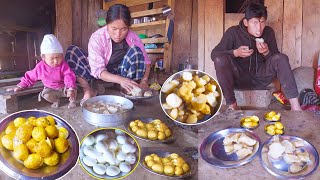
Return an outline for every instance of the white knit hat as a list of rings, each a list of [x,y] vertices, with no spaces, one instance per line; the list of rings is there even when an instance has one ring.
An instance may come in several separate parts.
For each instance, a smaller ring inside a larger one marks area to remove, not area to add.
[[[56,37],[52,34],[48,34],[46,35],[45,35],[41,44],[40,48],[41,54],[60,53],[63,53],[63,49],[60,43]]]

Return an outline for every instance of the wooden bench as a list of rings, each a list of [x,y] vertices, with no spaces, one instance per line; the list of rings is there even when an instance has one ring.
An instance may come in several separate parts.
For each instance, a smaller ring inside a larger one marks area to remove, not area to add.
[[[21,91],[13,92],[7,92],[6,90],[9,88],[15,87],[15,85],[1,87],[0,90],[0,113],[6,114],[7,113],[12,113],[18,111],[18,97],[30,94],[38,93],[42,91],[44,86],[43,85],[40,81],[39,83],[37,83],[32,87]]]

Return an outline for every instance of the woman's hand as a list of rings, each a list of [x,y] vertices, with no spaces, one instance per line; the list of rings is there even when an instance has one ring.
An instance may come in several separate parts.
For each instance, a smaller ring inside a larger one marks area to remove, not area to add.
[[[149,87],[148,81],[143,79],[141,80],[139,85],[141,89],[148,89]]]
[[[119,83],[123,89],[124,88],[127,92],[131,92],[133,90],[131,89],[138,88],[139,88],[139,84],[135,82],[135,81],[128,78],[126,78],[122,77],[120,83]]]

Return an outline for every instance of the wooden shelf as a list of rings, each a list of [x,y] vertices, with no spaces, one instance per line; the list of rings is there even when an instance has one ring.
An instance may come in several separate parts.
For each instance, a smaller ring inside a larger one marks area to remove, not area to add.
[[[142,30],[154,29],[161,28],[165,28],[166,20],[159,20],[161,21],[156,21],[144,23],[135,24],[131,25],[131,29],[135,31]]]
[[[158,48],[156,49],[146,49],[146,52],[150,54],[160,54],[164,53],[164,48]]]
[[[161,37],[159,38],[149,38],[141,39],[144,44],[151,43],[167,43],[168,42],[168,38],[166,37]]]
[[[115,4],[123,4],[129,7],[135,6],[137,5],[146,4],[154,2],[160,1],[162,0],[115,0],[117,1],[105,2],[104,0],[103,5],[103,9],[106,10],[110,7]]]
[[[159,9],[154,9],[142,11],[136,12],[131,13],[131,17],[134,18],[138,17],[149,16],[153,15],[162,14],[162,8],[157,8]]]

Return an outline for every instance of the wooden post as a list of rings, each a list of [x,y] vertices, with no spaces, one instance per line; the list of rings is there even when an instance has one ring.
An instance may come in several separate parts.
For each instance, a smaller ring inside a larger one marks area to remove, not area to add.
[[[56,25],[55,34],[62,46],[64,51],[65,52],[68,47],[72,44],[72,0],[57,0],[55,1],[56,13]]]

